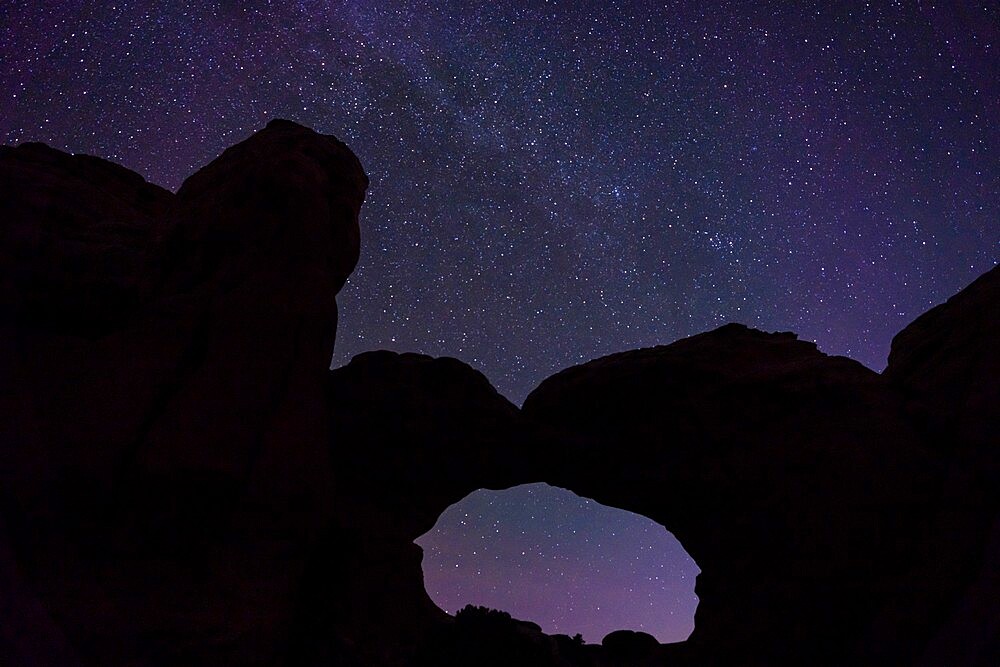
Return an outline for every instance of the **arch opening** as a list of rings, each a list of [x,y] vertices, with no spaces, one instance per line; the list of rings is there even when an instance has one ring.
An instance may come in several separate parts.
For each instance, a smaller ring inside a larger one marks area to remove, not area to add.
[[[434,603],[451,615],[469,604],[505,611],[519,619],[534,622],[547,634],[581,635],[586,643],[599,643],[610,632],[624,629],[648,633],[662,643],[682,642],[692,633],[698,600],[693,590],[699,567],[675,537],[661,525],[641,515],[603,505],[560,488],[537,482],[499,491],[479,489],[444,511],[433,528],[415,541],[424,551],[422,564],[425,588]]]

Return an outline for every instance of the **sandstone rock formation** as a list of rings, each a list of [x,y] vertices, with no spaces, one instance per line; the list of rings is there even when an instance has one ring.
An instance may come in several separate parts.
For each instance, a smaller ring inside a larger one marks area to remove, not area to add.
[[[385,352],[366,353],[332,373],[327,367],[336,328],[336,295],[358,259],[358,216],[368,179],[347,146],[287,121],[275,121],[189,178],[176,196],[111,163],[30,143],[0,153],[0,446],[0,657],[13,665],[589,665],[994,665],[1000,657],[1000,506],[997,444],[1000,272],[997,268],[899,334],[884,376],[785,333],[771,334],[731,325],[661,347],[616,354],[565,370],[542,383],[520,410],[496,392],[485,377],[458,360]],[[603,645],[584,645],[497,613],[451,618],[433,605],[422,586],[418,538],[449,505],[475,490],[542,481],[651,517],[675,533],[701,567],[696,631],[686,643],[660,646],[642,633],[611,633]]]
[[[188,179],[175,196],[108,162],[29,144],[0,152],[4,196],[0,202],[0,297],[3,301],[0,329],[0,501],[6,521],[5,545],[14,554],[16,583],[51,622],[9,639],[28,664],[54,645],[65,645],[81,664],[271,664],[284,647],[293,595],[309,544],[322,530],[331,484],[322,394],[336,326],[335,294],[358,261],[358,213],[368,181],[358,161],[343,143],[291,123],[277,120]],[[23,617],[23,609],[15,606],[0,622]]]
[[[875,627],[869,643],[886,650],[885,634],[927,637],[926,643],[898,642],[893,658],[903,654],[915,664],[928,667],[941,664],[992,665],[1000,663],[1000,439],[1000,267],[995,267],[944,303],[923,314],[895,337],[885,375],[903,398],[912,421],[925,432],[945,481],[923,538],[922,556],[909,574],[905,592]]]
[[[700,601],[689,643],[697,664],[841,664],[871,609],[892,593],[892,575],[913,548],[914,529],[935,483],[930,459],[885,380],[847,358],[826,356],[791,334],[767,334],[735,324],[666,346],[618,354],[575,367],[551,377],[526,399],[524,413],[556,451],[574,451],[576,456],[546,465],[546,478],[601,502],[646,515],[672,530],[702,569],[695,589]]]
[[[327,528],[326,538],[313,555],[303,585],[304,600],[297,616],[304,638],[297,647],[313,660],[322,655],[344,656],[346,649],[328,645],[329,640],[349,636],[354,657],[363,664],[393,663],[413,654],[423,635],[434,625],[448,622],[448,617],[432,603],[422,585],[421,550],[413,541],[431,529],[443,510],[481,487],[504,488],[520,483],[522,438],[518,409],[494,389],[483,375],[455,359],[383,352],[359,354],[348,365],[330,373],[326,391],[336,478],[335,514]]]
[[[1000,373],[1000,308],[996,302],[1000,290],[1000,267],[995,267],[946,302],[933,308],[919,317],[894,338],[885,375],[906,399],[909,411],[935,435],[935,446],[946,449],[995,449],[1000,428],[1000,384],[996,381]],[[993,465],[1000,465],[1000,461],[994,456]]]

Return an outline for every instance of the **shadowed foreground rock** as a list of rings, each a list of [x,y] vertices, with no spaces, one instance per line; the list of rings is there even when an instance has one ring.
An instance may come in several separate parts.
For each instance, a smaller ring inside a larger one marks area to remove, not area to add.
[[[995,267],[946,302],[921,315],[894,338],[885,375],[899,390],[906,400],[908,409],[935,437],[935,446],[949,450],[978,449],[994,455],[994,467],[1000,464],[995,455],[1000,429],[1000,381],[1000,310],[997,300],[1000,289],[1000,267]]]
[[[356,157],[340,142],[289,122],[277,120],[188,179],[176,195],[145,183],[138,175],[96,158],[67,155],[36,144],[1,149],[0,167],[4,196],[0,201],[0,383],[0,500],[6,522],[4,538],[18,565],[12,583],[24,603],[44,610],[45,623],[8,637],[9,653],[25,664],[44,664],[52,646],[60,646],[80,664],[271,664],[283,650],[294,594],[310,543],[326,523],[332,484],[326,444],[323,385],[336,327],[335,295],[358,260],[358,214],[368,181]],[[25,605],[0,608],[3,629],[23,626]]]
[[[457,360],[387,352],[367,353],[331,373],[327,368],[337,323],[335,296],[359,258],[358,214],[368,182],[358,161],[343,143],[286,121],[275,121],[189,178],[175,196],[97,157],[70,156],[34,143],[0,150],[0,660],[13,665],[405,665],[634,666],[641,665],[994,665],[1000,663],[1000,531],[997,462],[999,274],[996,269],[898,335],[884,377],[842,357],[829,357],[789,333],[769,334],[733,324],[665,346],[616,354],[566,370],[545,381],[518,411],[479,373]],[[676,534],[699,564],[697,628],[688,642],[662,646],[643,633],[612,632],[601,645],[586,645],[500,613],[477,609],[455,619],[435,607],[422,587],[418,536],[430,529],[443,510],[473,490],[545,481],[654,519]]]
[[[617,354],[564,371],[545,381],[525,402],[524,412],[540,429],[540,440],[555,444],[550,451],[578,451],[578,455],[543,462],[547,479],[604,503],[646,515],[671,529],[702,569],[695,588],[699,598],[694,632],[687,643],[699,658],[693,664],[840,664],[873,608],[893,593],[894,573],[913,551],[915,531],[936,483],[930,460],[918,436],[906,421],[900,402],[881,377],[850,359],[826,356],[791,334],[767,334],[735,324],[666,346]]]
[[[935,450],[945,482],[935,506],[918,561],[907,575],[906,592],[886,612],[871,633],[872,654],[895,658],[902,653],[923,667],[945,664],[988,666],[1000,664],[1000,380],[1000,267],[995,267],[949,300],[922,315],[895,337],[885,375],[904,398],[911,419],[928,434],[928,441]],[[907,642],[885,642],[886,635],[927,637],[917,646]],[[880,654],[897,645],[896,653]]]
[[[343,656],[349,651],[362,664],[390,663],[410,657],[427,631],[450,620],[430,599],[423,586],[420,548],[413,541],[431,529],[444,509],[481,487],[504,488],[518,483],[524,446],[517,407],[498,394],[485,377],[458,360],[380,351],[357,355],[349,364],[330,373],[326,392],[332,432],[331,443],[336,469],[335,514],[322,544],[313,553],[304,583],[298,618],[297,656],[306,664],[322,664],[321,657]],[[344,634],[355,641],[340,642]]]

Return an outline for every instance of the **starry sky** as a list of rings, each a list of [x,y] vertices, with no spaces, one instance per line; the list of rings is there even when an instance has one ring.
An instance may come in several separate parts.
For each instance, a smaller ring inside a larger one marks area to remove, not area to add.
[[[693,589],[699,568],[672,534],[650,519],[576,496],[572,492],[542,484],[530,484],[503,491],[479,490],[445,511],[432,531],[416,541],[424,548],[425,589],[438,606],[453,614],[468,603],[506,610],[515,617],[537,622],[546,633],[581,634],[587,643],[598,643],[611,631],[626,628],[644,631],[665,642],[684,641],[692,631],[694,614],[698,601]]]
[[[335,366],[364,350],[383,348],[459,357],[485,373],[505,395],[518,403],[541,379],[567,366],[619,350],[665,343],[735,320],[767,330],[794,330],[826,352],[851,356],[878,371],[884,367],[892,334],[993,266],[1000,256],[1000,4],[992,1],[614,1],[232,0],[106,0],[6,0],[0,6],[0,142],[39,140],[61,149],[108,157],[169,188],[274,117],[284,117],[341,137],[357,153],[373,181],[362,215],[363,246],[360,264],[342,293]],[[630,541],[633,554],[650,537],[639,531]],[[505,504],[512,520],[531,515]],[[523,507],[532,508],[532,496],[517,490]]]

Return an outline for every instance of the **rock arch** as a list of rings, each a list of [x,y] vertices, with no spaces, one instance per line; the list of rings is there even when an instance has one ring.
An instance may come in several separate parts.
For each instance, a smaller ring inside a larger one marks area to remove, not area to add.
[[[386,352],[367,353],[331,373],[325,368],[336,328],[335,295],[358,259],[358,214],[368,181],[356,157],[338,140],[277,120],[191,177],[175,196],[112,163],[31,144],[0,149],[0,312],[0,598],[0,620],[2,653],[38,663],[54,656],[63,664],[408,664],[424,640],[449,622],[424,593],[415,538],[430,528],[442,510],[474,490],[542,480],[648,517],[675,533],[702,568],[695,635],[671,653],[646,656],[675,665],[936,664],[950,652],[956,666],[997,663],[996,579],[998,516],[996,440],[1000,273],[997,267],[898,335],[884,378],[848,359],[824,355],[792,334],[767,334],[734,324],[669,345],[614,355],[565,370],[542,383],[520,410],[496,392],[485,377],[457,360]],[[569,655],[580,648],[553,638],[550,649]]]
[[[453,360],[381,352],[362,355],[332,375],[332,406],[337,431],[363,455],[357,474],[388,507],[371,508],[372,513],[391,518],[407,542],[429,527],[445,507],[473,490],[541,480],[648,517],[674,531],[702,569],[696,589],[701,601],[688,649],[705,659],[765,664],[796,660],[832,665],[851,651],[850,640],[899,583],[896,574],[911,553],[919,515],[935,482],[930,455],[905,418],[900,402],[881,377],[849,359],[827,356],[789,334],[768,334],[733,325],[670,345],[615,355],[556,374],[529,396],[521,413],[495,392],[483,376]],[[413,525],[404,531],[401,517],[412,517]],[[410,577],[417,578],[418,561],[412,560]]]

